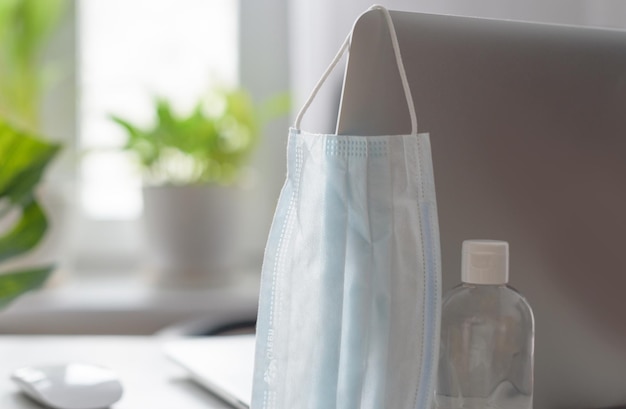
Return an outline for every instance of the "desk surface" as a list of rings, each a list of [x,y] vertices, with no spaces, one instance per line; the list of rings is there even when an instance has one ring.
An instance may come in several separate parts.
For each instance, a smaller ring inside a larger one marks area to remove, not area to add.
[[[166,359],[162,352],[163,339],[152,337],[76,337],[18,336],[1,336],[0,341],[0,409],[42,409],[39,405],[32,402],[20,393],[9,377],[11,371],[21,366],[81,361],[106,366],[119,374],[124,386],[124,397],[111,409],[169,409],[174,408],[197,409],[224,409],[230,407],[189,380],[185,372]]]

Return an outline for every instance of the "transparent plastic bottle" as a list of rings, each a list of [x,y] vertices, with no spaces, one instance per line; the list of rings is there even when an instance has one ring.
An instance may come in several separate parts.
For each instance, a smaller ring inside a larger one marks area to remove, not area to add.
[[[435,395],[435,409],[531,409],[533,391],[534,320],[532,310],[523,296],[508,285],[508,243],[503,241],[469,240],[463,243],[462,274],[462,283],[448,292],[444,298],[442,310],[441,338],[438,377]]]

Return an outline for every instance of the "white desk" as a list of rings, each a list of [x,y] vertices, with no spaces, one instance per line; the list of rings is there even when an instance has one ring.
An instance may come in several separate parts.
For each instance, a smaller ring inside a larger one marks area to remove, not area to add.
[[[161,345],[167,340],[151,337],[94,337],[0,336],[0,409],[42,409],[39,405],[32,402],[20,393],[9,377],[12,370],[21,366],[72,361],[81,361],[103,365],[117,372],[122,380],[124,388],[124,397],[111,409],[170,409],[174,408],[195,409],[224,409],[229,407],[211,394],[190,381],[184,371],[168,361],[161,351]]]

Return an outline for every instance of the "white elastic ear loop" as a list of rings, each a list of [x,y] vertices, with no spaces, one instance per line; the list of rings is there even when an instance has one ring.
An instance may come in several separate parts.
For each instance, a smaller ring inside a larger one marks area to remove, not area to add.
[[[383,11],[384,14],[387,21],[397,65],[403,88],[410,116],[411,124],[411,135],[417,135],[418,127],[416,113],[414,103],[403,62],[395,28],[392,18],[388,10],[382,6],[378,5],[374,5],[369,9],[377,9]]]
[[[351,41],[351,33],[349,33],[342,45],[330,64],[325,71],[320,79],[315,86],[311,93],[302,107],[298,113],[295,120],[294,128],[299,130],[302,118],[315,98],[317,94],[326,80],[332,72],[334,68],[338,63],[343,55],[349,48]]]
[[[409,111],[411,123],[411,134],[416,136],[418,128],[417,119],[413,100],[408,80],[402,59],[399,45],[395,28],[389,12],[385,7],[378,5],[373,5],[366,11],[377,10],[381,10],[385,16],[391,37],[392,45],[406,100]],[[350,47],[353,28],[344,41],[341,47],[329,66],[325,71],[296,117],[294,127],[299,131],[302,118],[313,101],[320,89],[343,55]]]

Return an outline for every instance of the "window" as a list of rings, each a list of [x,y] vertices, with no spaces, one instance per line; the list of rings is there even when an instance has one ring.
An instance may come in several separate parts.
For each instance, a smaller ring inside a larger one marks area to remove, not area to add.
[[[120,150],[126,139],[125,131],[111,121],[110,116],[116,115],[135,123],[149,126],[153,118],[154,98],[159,97],[168,99],[176,109],[183,111],[190,109],[214,82],[233,86],[238,80],[238,4],[236,0],[81,0],[76,3],[78,63],[78,148],[80,159],[78,172],[81,217],[77,226],[76,241],[73,251],[73,268],[79,271],[121,271],[134,270],[140,266],[143,243],[139,221],[142,210],[140,174],[129,156]]]
[[[166,97],[178,110],[185,111],[192,107],[214,81],[233,85],[237,80],[237,3],[233,0],[82,0],[78,3],[79,71],[80,96],[79,115],[79,147],[86,153],[81,162],[80,175],[82,181],[81,204],[87,218],[102,220],[134,220],[141,214],[140,176],[124,153],[119,151],[125,140],[125,132],[110,120],[110,115],[115,114],[136,123],[149,125],[153,118],[153,101],[155,97]]]

